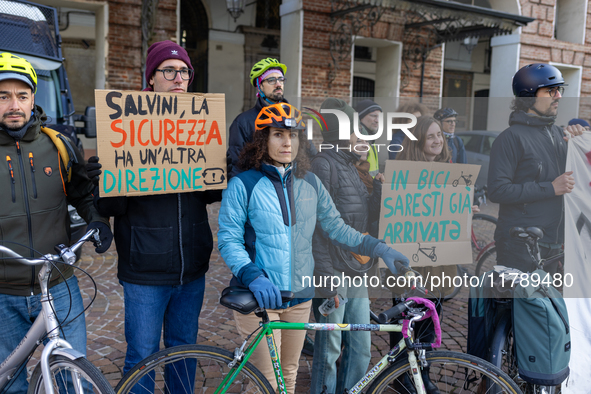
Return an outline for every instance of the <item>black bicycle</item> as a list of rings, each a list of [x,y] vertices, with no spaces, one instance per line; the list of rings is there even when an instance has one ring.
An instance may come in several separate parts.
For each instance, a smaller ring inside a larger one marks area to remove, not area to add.
[[[495,311],[496,322],[492,337],[489,353],[487,360],[508,374],[524,394],[558,394],[562,392],[560,386],[544,386],[532,384],[525,381],[519,377],[518,366],[518,361],[515,354],[515,347],[512,322],[512,300],[509,298],[492,298]],[[540,269],[551,264],[558,263],[564,256],[564,252],[545,260],[541,258],[539,249],[538,240],[543,237],[543,232],[539,228],[533,227],[524,228],[516,227],[510,230],[511,237],[522,240],[525,243],[531,258],[536,267]],[[512,279],[507,278],[502,287],[504,289],[510,288]],[[493,385],[489,384],[491,392],[496,392]],[[492,260],[487,260],[486,264],[492,263]],[[481,270],[489,267],[481,267]]]

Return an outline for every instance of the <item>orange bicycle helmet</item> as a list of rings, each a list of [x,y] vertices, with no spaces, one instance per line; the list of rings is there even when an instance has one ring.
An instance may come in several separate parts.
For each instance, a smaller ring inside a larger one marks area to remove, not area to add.
[[[305,129],[303,124],[301,111],[289,104],[284,102],[270,105],[263,108],[259,113],[255,121],[255,131],[259,131],[269,127],[275,127],[285,129],[292,129],[301,130]]]

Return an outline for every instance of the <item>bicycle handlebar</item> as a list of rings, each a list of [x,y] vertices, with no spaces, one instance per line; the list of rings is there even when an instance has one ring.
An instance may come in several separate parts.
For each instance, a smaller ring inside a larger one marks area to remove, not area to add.
[[[408,301],[402,302],[387,310],[383,312],[378,315],[378,320],[379,324],[387,324],[387,322],[393,319],[400,317],[406,310],[415,306],[417,302],[410,300],[412,301]]]
[[[25,258],[6,246],[0,245],[0,252],[1,252],[13,258],[20,263],[31,266],[40,265],[48,262],[49,261],[61,261],[66,264],[73,265],[76,260],[75,252],[86,242],[92,239],[96,242],[101,242],[98,236],[99,230],[97,229],[92,229],[85,234],[80,240],[70,247],[67,247],[63,245],[58,245],[54,248],[60,253],[56,255],[47,254],[40,258],[30,259],[32,258]]]
[[[421,297],[428,294],[428,290],[418,283],[422,284],[422,281],[417,280],[422,276],[418,272],[412,269],[411,267],[404,265],[399,261],[395,261],[394,264],[400,275],[405,276],[409,282],[413,284],[412,290],[415,290],[421,293]],[[417,278],[416,279],[411,278]]]

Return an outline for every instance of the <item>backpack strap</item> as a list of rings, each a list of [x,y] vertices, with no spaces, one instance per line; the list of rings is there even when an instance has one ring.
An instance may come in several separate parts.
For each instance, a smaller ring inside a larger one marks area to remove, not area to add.
[[[41,127],[41,131],[50,137],[57,149],[60,157],[68,174],[67,181],[70,182],[72,174],[72,167],[71,169],[73,163],[79,163],[75,152],[69,140],[62,134],[52,129],[45,127]]]

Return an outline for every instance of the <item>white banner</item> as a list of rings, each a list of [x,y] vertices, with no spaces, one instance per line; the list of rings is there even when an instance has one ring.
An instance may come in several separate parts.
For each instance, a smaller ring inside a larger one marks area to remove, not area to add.
[[[591,362],[591,209],[591,133],[586,133],[582,136],[573,138],[569,141],[566,170],[572,171],[576,184],[573,192],[565,194],[565,274],[571,274],[574,279],[572,286],[564,286],[564,296],[568,311],[571,330],[571,344],[570,377],[563,383],[562,394],[588,394],[591,390],[591,375],[588,370]]]

